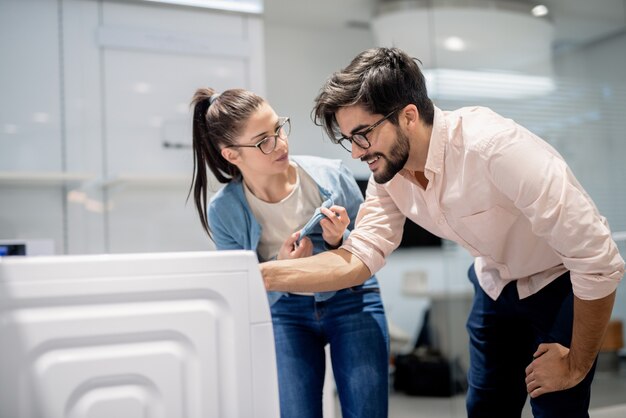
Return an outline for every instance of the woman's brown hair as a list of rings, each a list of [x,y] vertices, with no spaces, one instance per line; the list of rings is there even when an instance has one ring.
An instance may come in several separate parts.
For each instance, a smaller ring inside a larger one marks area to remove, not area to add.
[[[238,168],[222,157],[221,150],[224,146],[235,144],[235,140],[244,128],[246,122],[250,117],[264,102],[263,98],[249,91],[242,89],[230,89],[219,94],[210,88],[199,88],[195,93],[191,101],[193,109],[193,125],[192,129],[194,158],[193,179],[189,194],[193,191],[195,205],[203,227],[211,238],[207,212],[207,195],[208,181],[206,168],[208,167],[220,183],[227,183],[241,178],[241,173]]]

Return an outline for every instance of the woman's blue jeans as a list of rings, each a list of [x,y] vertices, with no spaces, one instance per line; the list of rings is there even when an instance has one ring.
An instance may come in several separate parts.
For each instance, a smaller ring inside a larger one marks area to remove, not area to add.
[[[469,418],[497,418],[520,417],[527,395],[525,380],[525,369],[533,359],[533,354],[540,343],[559,343],[566,347],[570,346],[573,322],[573,295],[569,272],[561,276],[536,293],[524,299],[519,298],[515,281],[508,283],[496,301],[487,296],[478,283],[473,264],[468,273],[475,290],[474,304],[467,323],[470,340],[470,369],[468,376],[467,412]],[[535,418],[585,418],[589,416],[590,389],[596,365],[575,388],[544,394],[529,401]]]
[[[289,294],[282,297],[271,307],[276,348],[281,416],[285,418],[322,418],[322,396],[325,371],[325,345],[329,343],[333,371],[343,418],[387,418],[388,404],[388,386],[389,340],[384,310],[379,289],[365,289],[358,286],[339,291],[331,298],[322,302],[316,302],[313,296]]]

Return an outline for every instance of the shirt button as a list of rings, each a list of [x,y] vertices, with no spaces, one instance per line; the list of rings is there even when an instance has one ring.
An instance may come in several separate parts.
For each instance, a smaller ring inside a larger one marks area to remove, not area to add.
[[[445,223],[445,219],[443,216],[439,218],[437,223],[440,225],[443,225]]]

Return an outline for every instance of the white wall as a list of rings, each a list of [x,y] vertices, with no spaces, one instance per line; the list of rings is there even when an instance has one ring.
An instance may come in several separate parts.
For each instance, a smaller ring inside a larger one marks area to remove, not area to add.
[[[45,0],[3,0],[0,4],[0,54],[3,58],[0,81],[3,96],[0,100],[0,238],[48,238],[54,240],[57,253],[139,252],[207,249],[213,247],[201,228],[192,201],[185,205],[192,169],[192,154],[190,148],[165,148],[164,141],[188,146],[192,143],[189,102],[196,88],[210,86],[220,90],[237,86],[264,93],[263,20],[257,16],[213,12],[199,8],[165,6],[146,2],[64,0],[56,2]]]
[[[3,93],[0,100],[0,172],[12,172],[19,169],[28,172],[50,171],[55,172],[64,171],[61,117],[59,42],[57,27],[57,2],[37,2],[37,13],[31,13],[34,9],[31,2],[3,1],[0,5],[0,54],[2,61],[0,68],[0,89]],[[62,246],[64,231],[63,222],[64,204],[58,190],[36,184],[19,185],[0,181],[0,238],[52,238]]]

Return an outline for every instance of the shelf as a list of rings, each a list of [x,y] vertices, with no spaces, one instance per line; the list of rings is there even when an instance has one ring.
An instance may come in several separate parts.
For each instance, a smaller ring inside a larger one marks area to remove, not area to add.
[[[148,187],[162,187],[183,186],[188,187],[191,183],[191,179],[190,175],[145,175],[123,174],[102,181],[100,185],[104,188],[108,188],[125,185],[130,185]]]
[[[157,187],[164,187],[189,188],[192,180],[191,175],[175,174],[166,174],[162,175],[156,174],[122,174],[106,179],[98,179],[94,173],[61,172],[8,172],[0,172],[0,186],[59,186],[79,184],[89,182],[90,187],[112,188],[120,186]],[[213,178],[209,176],[209,187],[216,188],[220,187],[219,183]]]
[[[49,172],[0,172],[0,185],[36,186],[61,186],[70,184],[79,183],[95,179],[95,175],[91,173]]]

